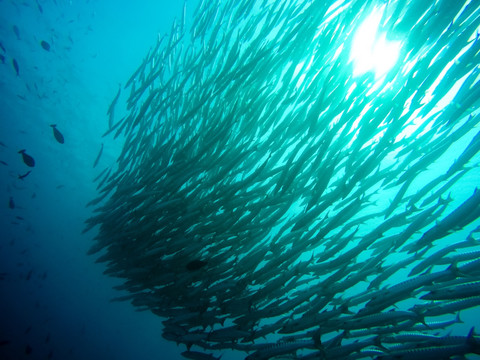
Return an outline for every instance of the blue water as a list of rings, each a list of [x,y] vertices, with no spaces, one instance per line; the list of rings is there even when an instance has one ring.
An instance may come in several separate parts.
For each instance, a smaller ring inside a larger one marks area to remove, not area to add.
[[[161,34],[168,33],[175,17],[180,18],[184,0],[148,0],[136,1],[94,0],[86,1],[46,0],[0,1],[0,41],[4,50],[0,52],[5,58],[0,67],[0,259],[0,359],[181,359],[180,354],[185,348],[163,340],[161,318],[146,312],[137,312],[128,302],[110,302],[112,298],[123,295],[112,288],[122,282],[103,275],[105,264],[95,264],[95,258],[86,254],[93,242],[94,231],[81,235],[85,221],[92,213],[85,205],[97,195],[93,180],[104,168],[114,165],[121,142],[101,137],[108,127],[107,110],[118,89],[119,83],[123,86]],[[471,309],[461,314],[465,322],[454,329],[456,335],[465,335],[471,326],[478,325],[479,309]],[[467,198],[478,181],[478,171],[463,180],[470,185],[467,192],[457,192],[457,203]],[[36,160],[35,168],[26,167],[18,153],[22,148]],[[51,124],[55,124],[65,137],[65,144],[58,143],[53,136]],[[97,168],[92,168],[102,143],[105,148]],[[188,0],[187,15],[191,15],[197,1]],[[243,357],[226,353],[222,359],[234,359]],[[47,51],[40,44],[43,39],[52,47]],[[15,58],[19,67],[18,77],[12,63]],[[31,170],[24,180],[17,178]]]
[[[11,342],[0,346],[0,359],[46,359],[50,356],[55,359],[181,359],[180,352],[186,350],[161,339],[161,319],[149,313],[136,311],[129,303],[110,302],[111,298],[120,295],[111,287],[120,282],[103,275],[104,265],[94,264],[95,258],[86,255],[94,233],[80,234],[90,210],[84,207],[96,195],[92,180],[104,168],[114,162],[115,150],[119,145],[101,138],[108,125],[106,111],[120,84],[126,82],[157,38],[157,34],[168,32],[175,17],[179,18],[183,7],[183,0],[159,0],[125,1],[111,0],[93,1],[39,0],[42,11],[34,0],[18,1],[0,1],[0,41],[5,49],[5,63],[0,65],[0,160],[6,164],[0,164],[0,341]],[[22,149],[35,158],[36,165],[32,170],[26,166],[17,152]],[[54,138],[50,124],[55,124],[65,137],[65,144],[59,144]],[[92,167],[102,142],[106,146],[98,167]],[[44,50],[39,43],[43,40],[51,45],[50,51]],[[19,64],[19,77],[15,72],[12,62],[13,57]],[[25,174],[29,169],[31,173],[23,180],[18,179],[18,174]],[[196,2],[188,1],[190,15]],[[14,209],[9,208],[10,197],[14,202]],[[12,27],[18,27],[19,40]]]

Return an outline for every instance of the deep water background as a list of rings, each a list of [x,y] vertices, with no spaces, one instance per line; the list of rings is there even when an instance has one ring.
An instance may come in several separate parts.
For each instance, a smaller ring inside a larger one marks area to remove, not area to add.
[[[111,288],[121,282],[103,275],[104,265],[95,264],[95,258],[86,255],[95,231],[82,235],[84,220],[89,217],[91,209],[84,206],[97,195],[92,181],[103,169],[115,163],[116,151],[122,144],[100,136],[106,131],[108,122],[106,112],[121,83],[122,87],[156,41],[157,36],[168,32],[175,17],[180,19],[184,0],[93,0],[89,1],[43,0],[4,1],[0,3],[0,41],[5,51],[0,51],[5,58],[0,67],[0,230],[0,359],[181,359],[180,352],[186,350],[161,338],[161,319],[147,312],[138,312],[127,302],[109,302],[121,294]],[[480,312],[475,309],[462,312],[462,316],[469,324],[455,326],[455,334],[465,335],[471,326],[479,323]],[[23,163],[18,152],[22,148],[35,158],[36,166],[31,170]],[[65,137],[65,144],[59,144],[54,138],[50,124],[56,124]],[[92,167],[103,142],[104,151],[97,168]],[[188,0],[188,17],[192,14],[196,1]],[[43,49],[40,44],[43,39],[51,45],[50,52]],[[16,59],[19,65],[19,77],[15,72],[11,59]],[[457,199],[464,199],[472,193],[462,193],[460,188]],[[21,181],[17,176],[30,170],[31,174]],[[225,359],[241,358],[228,354]],[[10,198],[14,203],[14,209],[9,208]]]
[[[96,194],[92,179],[115,161],[115,149],[121,145],[101,136],[107,128],[108,120],[106,112],[120,85],[124,85],[159,35],[169,32],[174,18],[180,19],[184,0],[144,0],[138,1],[116,0],[86,1],[46,0],[0,1],[0,41],[5,50],[0,50],[5,59],[0,65],[0,237],[0,342],[10,342],[0,346],[0,359],[115,359],[181,359],[180,352],[186,350],[161,339],[161,319],[147,312],[136,312],[128,302],[109,302],[120,293],[111,288],[120,281],[103,276],[104,265],[94,264],[95,258],[87,255],[94,232],[81,235],[85,220],[91,212],[85,206]],[[30,170],[22,161],[19,152],[22,148],[35,158],[36,166]],[[56,143],[50,124],[56,124],[65,137],[65,144]],[[99,165],[93,170],[93,164],[103,141],[105,147]],[[191,16],[196,2],[188,0],[187,14]],[[20,75],[16,76],[12,61],[13,57],[18,61]],[[51,45],[50,51],[43,50],[40,43],[43,39]],[[17,176],[28,171],[32,172],[22,181]],[[9,209],[10,196],[16,207]],[[18,27],[19,39],[13,30]]]

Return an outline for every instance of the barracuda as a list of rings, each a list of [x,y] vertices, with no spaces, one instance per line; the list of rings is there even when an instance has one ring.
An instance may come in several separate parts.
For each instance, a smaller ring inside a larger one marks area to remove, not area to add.
[[[88,204],[96,207],[84,231],[99,226],[90,253],[99,253],[97,260],[106,263],[105,273],[124,280],[116,289],[129,291],[120,298],[164,318],[164,338],[187,347],[182,356],[194,359],[214,359],[230,349],[244,353],[248,359],[350,357],[405,358],[466,355],[477,351],[477,340],[471,331],[465,343],[451,343],[446,331],[432,338],[434,328],[448,330],[460,319],[424,322],[424,316],[438,316],[480,306],[475,282],[470,279],[480,273],[480,257],[474,235],[478,229],[480,195],[475,180],[479,175],[479,88],[480,42],[475,32],[480,26],[480,4],[443,1],[398,1],[223,0],[200,2],[190,22],[185,7],[178,23],[173,24],[170,33],[160,38],[125,84],[126,101],[119,90],[108,111],[111,121],[105,136],[125,137],[115,165],[105,169],[96,179],[99,196]],[[397,62],[381,78],[371,71],[358,75],[350,55],[361,24],[380,8],[384,12],[378,26],[386,42],[395,41],[400,48]],[[127,112],[123,119],[113,124],[113,111],[124,104]],[[385,346],[401,331],[404,347]]]

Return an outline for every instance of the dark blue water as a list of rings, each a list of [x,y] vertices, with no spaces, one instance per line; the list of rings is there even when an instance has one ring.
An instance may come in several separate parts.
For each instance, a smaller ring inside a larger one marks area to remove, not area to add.
[[[157,34],[169,32],[174,17],[180,17],[183,6],[182,0],[102,1],[31,0],[21,1],[0,1],[0,41],[5,51],[0,50],[5,62],[0,65],[0,222],[0,359],[180,359],[181,349],[161,338],[161,319],[149,313],[136,311],[129,303],[111,303],[110,299],[120,294],[111,288],[120,282],[102,275],[105,266],[94,264],[94,258],[86,255],[94,233],[80,235],[90,211],[84,206],[96,195],[92,180],[104,168],[114,162],[115,150],[119,145],[100,138],[108,126],[106,112],[121,83],[125,83],[157,38]],[[17,152],[22,149],[35,158],[35,168],[27,167]],[[55,124],[65,137],[65,144],[57,143],[50,124]],[[102,142],[105,148],[98,167],[92,167]],[[43,39],[51,46],[49,52],[40,45]],[[13,65],[14,58],[20,71],[18,77]],[[193,11],[194,1],[189,1],[189,12]],[[31,170],[23,180],[17,178]]]

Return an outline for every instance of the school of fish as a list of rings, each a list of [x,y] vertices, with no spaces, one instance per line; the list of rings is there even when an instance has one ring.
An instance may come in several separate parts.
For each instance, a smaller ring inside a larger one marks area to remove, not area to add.
[[[127,300],[140,310],[148,310],[164,319],[163,338],[186,346],[182,355],[189,359],[218,359],[228,348],[245,353],[246,359],[445,359],[480,353],[480,340],[475,331],[475,321],[461,316],[480,305],[480,192],[477,188],[480,141],[479,114],[480,92],[480,1],[371,0],[322,1],[312,0],[202,0],[188,23],[185,9],[168,36],[161,37],[109,107],[109,134],[125,139],[115,167],[107,168],[97,177],[99,196],[88,204],[96,207],[84,231],[95,227],[97,233],[90,253],[106,264],[105,274],[123,279],[119,300]],[[399,59],[387,74],[379,80],[370,72],[354,77],[349,53],[356,29],[374,9],[384,5],[381,27],[388,35],[402,43]],[[449,331],[463,321],[470,325],[465,333],[452,335]],[[123,102],[127,116],[115,119]]]

